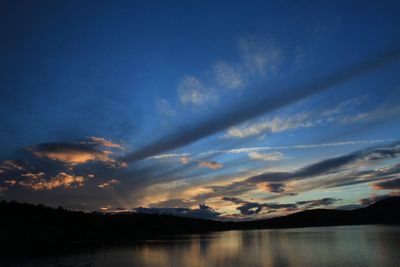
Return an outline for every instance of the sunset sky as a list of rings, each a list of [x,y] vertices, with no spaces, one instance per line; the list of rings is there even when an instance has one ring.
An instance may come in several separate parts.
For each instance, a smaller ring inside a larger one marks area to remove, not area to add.
[[[385,196],[400,194],[400,1],[154,1],[0,1],[0,145],[0,198],[85,211],[112,211],[129,210],[148,213],[164,213],[212,219],[251,219],[275,216],[310,208],[357,208]]]

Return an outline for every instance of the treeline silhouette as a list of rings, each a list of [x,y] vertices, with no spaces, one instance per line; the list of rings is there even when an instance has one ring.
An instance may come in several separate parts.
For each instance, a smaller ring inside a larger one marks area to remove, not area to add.
[[[61,208],[56,209],[43,206],[23,203],[0,201],[0,256],[28,253],[36,254],[42,252],[48,253],[87,246],[117,244],[147,239],[168,238],[172,235],[197,233],[213,231],[248,229],[277,228],[325,226],[363,224],[400,223],[400,197],[392,197],[380,201],[367,207],[350,211],[339,210],[317,209],[304,211],[285,216],[262,220],[239,222],[226,222],[180,217],[169,215],[141,214],[133,213],[115,214],[91,213],[76,211],[72,211]]]

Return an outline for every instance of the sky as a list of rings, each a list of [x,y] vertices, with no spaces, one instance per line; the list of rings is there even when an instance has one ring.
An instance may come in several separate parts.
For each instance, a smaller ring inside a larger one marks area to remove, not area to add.
[[[313,208],[333,208],[350,209],[364,206],[384,197],[400,194],[400,32],[400,2],[394,1],[217,1],[7,1],[0,2],[0,198],[84,211],[160,213],[220,220],[238,220],[267,218]]]

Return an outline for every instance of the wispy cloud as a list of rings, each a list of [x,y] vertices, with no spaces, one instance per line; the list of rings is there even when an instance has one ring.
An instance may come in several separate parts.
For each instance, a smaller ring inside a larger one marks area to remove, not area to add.
[[[150,159],[164,159],[177,158],[190,156],[190,153],[170,153],[168,154],[162,154],[149,157],[147,158]]]
[[[305,144],[286,146],[265,146],[251,147],[235,148],[224,150],[220,150],[210,151],[204,152],[204,154],[223,153],[234,154],[243,153],[247,153],[263,151],[274,150],[280,150],[303,149],[308,149],[328,147],[338,147],[354,145],[363,145],[363,144],[367,145],[371,144],[382,143],[395,140],[391,139],[374,139],[372,140],[358,140],[346,141],[326,143],[314,144]]]
[[[164,115],[172,116],[176,115],[176,111],[172,106],[168,100],[163,98],[159,98],[157,102],[157,106],[160,113]]]
[[[43,172],[34,173],[28,172],[29,173],[25,173],[20,176],[25,177],[32,179],[37,179],[41,178],[45,176],[45,173]]]
[[[386,147],[361,150],[345,155],[327,159],[306,166],[292,172],[268,172],[248,178],[247,181],[257,183],[261,182],[282,181],[286,181],[296,179],[304,179],[312,177],[336,173],[343,170],[345,167],[358,162],[378,162],[383,160],[392,159],[400,156],[400,147],[398,142],[396,142]]]
[[[326,110],[321,113],[325,117],[329,117],[336,116],[343,113],[343,112],[347,112],[353,110],[355,107],[360,105],[366,102],[369,98],[366,94],[362,96],[353,98],[345,100],[341,102],[334,107]]]
[[[14,160],[7,160],[0,163],[0,173],[7,171],[17,170],[18,171],[22,171],[24,169],[24,165],[23,164],[18,162]]]
[[[282,55],[282,51],[277,47],[264,40],[264,41],[257,40],[253,38],[241,38],[239,41],[239,53],[243,63],[242,63],[246,70],[251,73],[263,76],[267,75],[268,73],[276,70],[281,61]]]
[[[52,177],[48,180],[41,177],[43,176],[35,177],[29,177],[29,179],[20,181],[19,185],[35,190],[51,190],[57,188],[73,188],[83,186],[85,179],[83,176],[77,176],[63,172],[59,172],[56,176]]]
[[[215,81],[211,81],[206,84],[202,79],[192,75],[187,75],[182,78],[177,88],[178,98],[181,104],[185,105],[198,106],[218,101],[220,97],[221,92],[236,89],[243,89],[247,84],[246,80],[253,79],[261,79],[265,78],[267,74],[276,70],[281,60],[281,50],[267,42],[258,38],[240,38],[238,45],[239,62],[229,63],[223,60],[216,61],[212,66],[210,70],[204,72],[211,73],[214,77]],[[161,102],[161,108],[168,113],[171,109],[167,102]],[[217,91],[213,88],[223,89]]]
[[[280,152],[267,153],[251,152],[247,155],[252,159],[254,160],[271,161],[275,161],[282,160],[286,158],[284,154]]]
[[[333,204],[339,200],[334,198],[327,198],[305,201],[300,201],[293,203],[263,203],[246,201],[239,198],[233,197],[223,197],[222,200],[228,201],[238,205],[235,209],[239,210],[242,215],[253,215],[258,214],[264,211],[267,213],[274,212],[278,210],[291,211],[296,210],[301,207],[303,209],[307,209],[316,207],[321,206],[329,206]]]
[[[400,51],[398,50],[387,51],[365,61],[353,65],[347,66],[329,75],[321,75],[322,78],[297,86],[284,90],[280,90],[267,95],[259,95],[257,102],[245,100],[241,103],[225,111],[203,120],[197,121],[195,124],[185,125],[185,127],[178,127],[179,130],[166,134],[153,142],[126,155],[125,161],[135,161],[163,153],[184,146],[228,128],[242,123],[257,116],[271,112],[283,107],[301,100],[332,87],[348,81],[354,78],[393,62],[397,61],[400,57]]]
[[[350,116],[344,114],[347,114],[353,110],[355,106],[360,105],[366,102],[367,96],[361,96],[359,97],[352,98],[341,102],[334,107],[321,111],[306,112],[304,111],[296,114],[283,116],[276,116],[272,118],[262,118],[255,121],[246,122],[241,125],[232,127],[227,130],[225,137],[230,138],[244,138],[252,136],[257,136],[268,133],[277,133],[302,128],[313,127],[331,123],[347,123],[359,121],[367,119],[377,119],[380,117],[385,117],[397,111],[389,108],[383,112],[381,109],[365,113]]]
[[[367,198],[360,199],[359,202],[360,204],[364,206],[368,206],[378,201],[391,197],[396,196],[400,196],[400,192],[390,192],[392,193],[381,195],[374,195]]]
[[[259,188],[261,188],[263,190],[273,193],[281,193],[285,191],[286,185],[283,183],[261,183],[260,185],[259,183]]]
[[[215,63],[213,70],[214,70],[215,76],[217,83],[223,87],[223,88],[232,89],[240,89],[244,87],[245,86],[245,82],[243,78],[243,73],[238,69],[234,66],[223,61],[218,61],[220,62]]]
[[[56,161],[73,166],[73,165],[84,164],[90,162],[100,162],[114,168],[122,168],[127,167],[127,163],[123,161],[118,161],[111,157],[116,151],[106,150],[115,148],[122,149],[122,145],[110,141],[99,137],[90,137],[89,139],[80,141],[70,142],[54,142],[35,145],[26,149],[29,151],[36,157],[40,159],[44,159]]]
[[[90,136],[92,137],[89,137],[89,140],[96,144],[100,145],[105,147],[116,148],[122,149],[124,147],[121,144],[115,143],[111,141],[101,137]]]
[[[394,106],[390,107],[384,106],[385,107],[380,107],[371,111],[359,113],[354,115],[346,116],[340,118],[340,122],[344,124],[359,122],[366,121],[374,121],[387,118],[387,117],[391,117],[400,114],[400,106]]]
[[[17,181],[15,180],[6,180],[3,182],[7,185],[13,186],[17,184]]]
[[[163,154],[155,156],[149,157],[148,159],[169,160],[173,160],[180,163],[184,165],[191,163],[196,163],[198,167],[207,168],[214,170],[215,170],[219,169],[223,167],[223,165],[215,161],[205,161],[201,160],[193,159],[190,157],[191,153],[178,153],[174,154]]]
[[[180,82],[178,87],[178,91],[179,101],[184,105],[188,105],[199,106],[208,103],[217,101],[218,97],[212,88],[207,87],[206,85],[197,78],[193,76],[185,76]]]
[[[298,114],[288,117],[277,116],[271,119],[265,119],[250,123],[246,123],[240,126],[236,126],[228,129],[225,137],[230,138],[243,138],[251,136],[254,136],[266,133],[275,133],[287,131],[287,130],[301,128],[314,126],[315,123],[309,120],[309,115],[306,111]]]
[[[400,178],[396,178],[394,179],[390,179],[380,182],[373,184],[373,186],[375,189],[382,190],[400,190]]]
[[[100,184],[99,186],[98,184],[98,188],[105,189],[111,189],[115,186],[121,183],[120,182],[120,181],[116,179],[112,179],[110,180]]]
[[[373,181],[379,178],[390,178],[392,174],[399,173],[398,167],[377,171],[363,171],[351,175],[348,170],[353,170],[355,165],[359,166],[368,166],[396,158],[400,156],[400,144],[395,142],[390,145],[359,150],[352,153],[319,161],[290,172],[266,172],[248,177],[241,180],[232,182],[224,185],[212,186],[205,187],[211,191],[197,197],[235,196],[239,196],[255,190],[260,189],[275,193],[274,191],[279,191],[285,194],[287,186],[283,183],[306,181],[307,185],[304,187],[309,190],[321,187],[335,187],[351,185],[353,183],[365,183]],[[310,182],[313,179],[318,180]]]
[[[198,166],[201,167],[209,168],[210,169],[215,170],[219,169],[223,167],[223,165],[215,161],[202,161],[200,162],[199,162]]]

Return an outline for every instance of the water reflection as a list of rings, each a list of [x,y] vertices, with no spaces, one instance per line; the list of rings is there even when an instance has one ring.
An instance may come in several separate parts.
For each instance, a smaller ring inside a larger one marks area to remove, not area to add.
[[[178,239],[158,240],[144,242],[122,247],[113,247],[98,249],[94,251],[60,257],[45,258],[41,259],[20,261],[16,263],[2,263],[6,266],[79,266],[148,267],[169,266],[173,267],[222,266],[250,266],[254,267],[299,266],[399,266],[400,258],[400,226],[345,226],[343,227],[329,227],[298,229],[238,231],[219,232],[201,235],[184,236]]]

